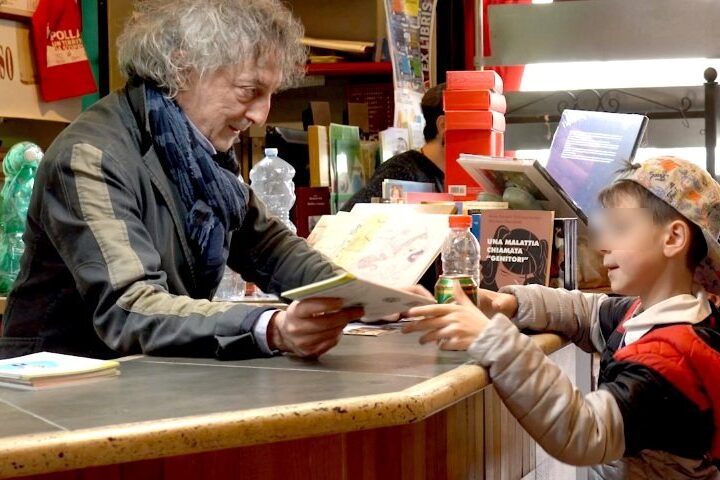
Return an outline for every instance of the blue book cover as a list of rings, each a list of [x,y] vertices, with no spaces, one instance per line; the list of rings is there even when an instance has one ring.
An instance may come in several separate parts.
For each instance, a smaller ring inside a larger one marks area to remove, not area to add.
[[[615,179],[617,175],[634,157],[645,131],[649,119],[642,115],[587,111],[565,110],[553,138],[546,170],[587,217],[599,208],[598,193]]]
[[[470,214],[472,218],[471,231],[476,238],[480,241],[480,232],[481,214],[475,213],[471,213],[473,214]]]

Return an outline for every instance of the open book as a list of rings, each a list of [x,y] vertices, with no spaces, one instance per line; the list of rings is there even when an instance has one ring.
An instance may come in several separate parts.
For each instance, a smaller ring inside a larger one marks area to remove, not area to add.
[[[331,216],[323,216],[308,237],[308,243],[344,270],[368,281],[395,287],[401,287],[415,284],[435,260],[449,231],[447,215],[414,213],[425,207],[437,208],[433,205],[384,204],[357,204],[351,213],[344,212]],[[454,207],[441,205],[446,213]]]
[[[417,306],[433,304],[434,300],[418,295],[413,294],[358,278],[349,273],[343,273],[329,279],[284,292],[281,296],[293,300],[299,300],[322,297],[327,298],[341,298],[344,302],[343,307],[360,306],[364,308],[364,319],[375,320],[391,314],[403,312]]]
[[[89,358],[46,352],[39,352],[30,355],[0,360],[0,386],[22,389],[30,389],[61,386],[73,383],[86,382],[97,379],[117,376],[119,363],[111,360],[98,360]]]

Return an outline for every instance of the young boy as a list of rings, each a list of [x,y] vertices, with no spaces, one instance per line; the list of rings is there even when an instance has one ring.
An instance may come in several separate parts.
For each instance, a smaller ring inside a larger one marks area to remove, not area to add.
[[[604,207],[594,237],[608,271],[612,290],[621,297],[546,288],[538,285],[506,287],[499,293],[480,290],[480,311],[456,288],[459,304],[418,307],[408,313],[425,319],[406,325],[405,331],[426,331],[420,342],[437,341],[441,349],[465,349],[488,370],[498,393],[512,413],[544,449],[564,463],[594,466],[589,477],[608,479],[719,479],[720,441],[720,313],[707,297],[720,291],[720,186],[710,175],[687,161],[664,156],[633,167],[599,196]],[[519,329],[559,332],[586,351],[603,353],[598,390],[583,397],[566,376]]]

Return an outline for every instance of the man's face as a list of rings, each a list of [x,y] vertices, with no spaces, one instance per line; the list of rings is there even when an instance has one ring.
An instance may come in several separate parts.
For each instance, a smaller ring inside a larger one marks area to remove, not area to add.
[[[594,234],[594,239],[603,257],[604,266],[608,269],[608,275],[613,292],[624,295],[642,295],[645,290],[651,287],[660,276],[664,266],[663,241],[662,228],[653,222],[652,214],[648,209],[640,208],[636,200],[623,195],[613,208],[603,209],[600,215],[602,219],[597,230]]]
[[[263,124],[269,112],[272,94],[279,88],[281,81],[281,71],[273,58],[267,58],[258,63],[250,62],[243,65],[224,67],[201,76],[196,72],[190,75],[187,88],[178,94],[176,100],[180,107],[193,123],[218,151],[223,152],[229,150],[238,138],[240,132],[248,128],[253,124]]]

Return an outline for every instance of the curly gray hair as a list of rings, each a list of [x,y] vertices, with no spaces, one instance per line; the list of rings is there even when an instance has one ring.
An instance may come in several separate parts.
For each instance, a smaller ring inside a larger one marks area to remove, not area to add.
[[[184,88],[189,74],[195,71],[201,74],[248,61],[260,62],[269,54],[275,57],[282,71],[282,88],[293,86],[303,77],[307,51],[300,43],[304,31],[302,26],[279,0],[138,0],[134,10],[117,42],[120,68],[127,77],[136,76],[154,82],[172,98]]]

